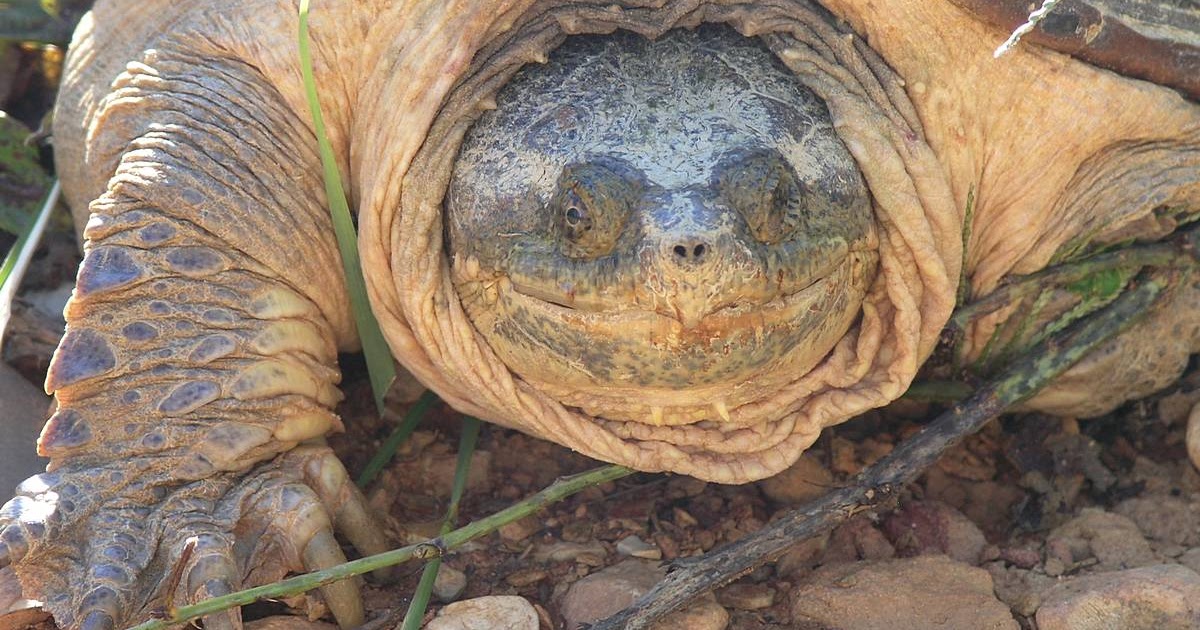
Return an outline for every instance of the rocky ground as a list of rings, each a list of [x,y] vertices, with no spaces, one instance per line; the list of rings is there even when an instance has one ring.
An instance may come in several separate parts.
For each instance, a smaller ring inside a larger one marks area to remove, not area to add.
[[[786,554],[660,623],[659,629],[1009,629],[1071,630],[1200,628],[1200,477],[1185,456],[1184,433],[1189,408],[1200,399],[1200,372],[1165,393],[1102,418],[1080,421],[1035,415],[1006,416],[946,454],[889,508],[863,514],[818,538],[798,542]],[[437,630],[480,628],[575,629],[624,607],[660,579],[672,560],[698,555],[752,533],[775,517],[846,481],[937,414],[936,406],[904,402],[832,429],[790,471],[754,485],[721,486],[672,475],[638,475],[593,488],[450,554],[439,577],[426,627]],[[0,365],[0,495],[39,465],[30,456],[35,426],[47,416],[47,399],[37,392],[62,325],[60,313],[78,257],[71,234],[60,230],[45,242],[16,306]],[[449,494],[461,419],[439,404],[366,493],[396,545],[422,540],[436,533]],[[597,464],[554,445],[494,427],[485,427],[471,469],[461,522],[493,513],[567,475]],[[372,410],[367,382],[354,357],[348,357],[343,414],[349,431],[331,440],[353,473],[359,470],[391,430],[402,406],[380,420]],[[413,563],[394,584],[365,586],[371,629],[389,630],[399,625],[421,570]],[[332,628],[293,614],[321,615],[320,604],[301,599],[249,606],[250,628]],[[16,597],[0,570],[0,630],[54,627],[37,608],[5,612]],[[0,88],[13,84],[44,104],[44,92],[29,88],[26,56],[9,77],[0,66]]]

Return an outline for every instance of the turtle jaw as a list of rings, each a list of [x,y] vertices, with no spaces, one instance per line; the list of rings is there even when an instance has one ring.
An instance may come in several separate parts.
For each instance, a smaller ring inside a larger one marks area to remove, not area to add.
[[[563,403],[595,417],[669,425],[728,420],[731,409],[759,399],[804,375],[824,357],[856,320],[878,257],[873,247],[851,250],[829,272],[803,288],[764,302],[756,300],[730,304],[708,313],[689,327],[677,317],[638,307],[596,311],[570,307],[523,292],[508,276],[482,272],[471,259],[455,259],[454,270],[460,298],[476,327],[496,354],[520,377]]]

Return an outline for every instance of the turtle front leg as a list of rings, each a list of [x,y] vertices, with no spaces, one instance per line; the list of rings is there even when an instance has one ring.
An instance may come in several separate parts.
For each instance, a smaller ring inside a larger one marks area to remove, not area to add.
[[[92,630],[124,626],[145,619],[168,604],[182,604],[279,579],[286,572],[316,569],[345,560],[332,534],[338,528],[365,554],[387,547],[341,465],[321,443],[322,436],[341,427],[332,409],[338,399],[337,343],[352,339],[337,254],[325,210],[311,134],[254,68],[207,51],[202,55],[162,50],[119,77],[90,137],[105,139],[133,130],[105,193],[91,204],[85,256],[67,313],[68,328],[52,364],[46,387],[56,392],[59,407],[42,432],[39,451],[52,460],[48,472],[27,480],[0,512],[0,567],[12,564],[28,596],[42,600],[63,627]],[[356,585],[345,582],[325,588],[325,599],[343,627],[363,621]],[[205,621],[208,628],[240,628],[237,611]]]

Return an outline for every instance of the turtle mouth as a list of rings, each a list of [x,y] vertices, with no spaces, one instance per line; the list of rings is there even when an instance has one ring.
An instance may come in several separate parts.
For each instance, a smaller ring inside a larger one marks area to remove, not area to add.
[[[513,292],[566,310],[623,318],[668,318],[687,331],[724,318],[740,318],[753,309],[775,311],[794,297],[805,293],[833,274],[847,259],[861,257],[872,248],[868,238],[858,242],[835,239],[829,242],[809,241],[778,248],[724,248],[737,253],[691,273],[678,273],[654,258],[640,264],[614,256],[600,261],[573,261],[550,252],[526,249],[511,257],[493,273],[508,280]]]
[[[763,323],[768,323],[775,318],[788,316],[784,313],[806,299],[825,278],[818,278],[794,291],[766,300],[725,301],[697,317],[681,314],[681,308],[668,301],[657,309],[634,307],[612,309],[608,305],[575,300],[573,295],[545,291],[534,285],[521,285],[508,276],[503,276],[500,282],[501,295],[507,293],[511,299],[528,308],[540,308],[548,314],[570,320],[579,314],[589,313],[609,316],[623,324],[644,323],[654,328],[667,327],[681,334],[691,330],[700,335],[729,325],[733,320],[742,321],[752,313],[760,313]]]
[[[513,372],[565,403],[596,417],[667,425],[726,419],[726,411],[752,400],[759,389],[777,388],[814,368],[858,317],[868,275],[874,270],[878,254],[872,249],[856,249],[831,265],[828,272],[791,291],[766,299],[735,300],[708,310],[694,322],[667,310],[632,304],[622,309],[589,310],[578,301],[565,303],[558,292],[545,299],[542,291],[517,284],[506,274],[469,274],[471,264],[454,261],[460,298],[480,334]]]
[[[624,301],[615,300],[613,295],[596,292],[582,292],[572,286],[549,287],[543,282],[531,281],[522,274],[502,274],[514,294],[546,304],[550,308],[589,313],[604,313],[637,319],[643,318],[654,320],[661,318],[671,320],[686,330],[732,318],[742,318],[748,310],[759,309],[766,315],[784,308],[825,279],[838,266],[839,262],[832,262],[804,277],[787,280],[780,274],[773,283],[745,284],[732,291],[714,292],[710,286],[677,283],[672,286],[647,287],[648,283],[622,287],[629,298]]]

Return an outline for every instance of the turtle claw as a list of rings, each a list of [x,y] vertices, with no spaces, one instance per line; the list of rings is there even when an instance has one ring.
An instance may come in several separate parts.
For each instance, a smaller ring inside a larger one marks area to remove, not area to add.
[[[346,538],[362,555],[371,555],[385,552],[391,547],[382,530],[370,515],[365,498],[350,478],[344,466],[327,446],[307,446],[295,449],[284,457],[284,465],[296,467],[301,471],[307,485],[315,491],[329,514],[333,517],[336,530]],[[385,580],[393,574],[390,568],[376,570],[372,575],[378,580]]]
[[[181,584],[186,590],[186,601],[190,604],[232,593],[236,590],[238,571],[229,543],[222,536],[204,535],[186,539],[176,571],[187,565],[186,579],[178,580],[172,579],[171,588],[178,588]],[[240,609],[236,607],[204,617],[203,621],[205,630],[238,630],[242,627]]]
[[[43,536],[45,532],[44,516],[45,511],[38,501],[27,496],[16,496],[0,508],[0,568],[6,567],[21,560],[27,553],[31,545]]]
[[[357,582],[351,579],[347,579],[320,587],[326,604],[342,628],[357,627],[365,622],[365,611]],[[332,567],[347,561],[331,530],[326,528],[317,533],[307,544],[303,553],[304,564],[307,571],[316,571]]]
[[[122,469],[129,483],[97,490],[95,478],[111,479],[111,470],[100,468],[63,469],[27,480],[16,497],[0,508],[0,566],[13,565],[29,597],[42,599],[64,629],[99,630],[123,627],[172,609],[281,579],[288,573],[323,569],[347,561],[333,533],[340,530],[365,554],[386,550],[387,542],[372,523],[363,499],[332,452],[324,446],[302,446],[248,473],[217,476],[197,482],[165,484],[153,474],[152,464],[126,463]],[[365,617],[357,579],[349,579],[320,588],[327,606],[342,628],[360,625]],[[242,626],[240,611],[235,608],[205,617],[205,628],[239,630]]]
[[[83,599],[80,610],[81,617],[80,630],[113,630],[116,626],[115,618],[119,615],[120,610],[118,593],[109,586],[98,586],[88,593]]]
[[[80,625],[80,630],[114,630],[116,626],[112,616],[102,611],[97,610],[89,613],[84,618]]]

